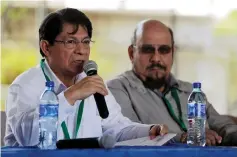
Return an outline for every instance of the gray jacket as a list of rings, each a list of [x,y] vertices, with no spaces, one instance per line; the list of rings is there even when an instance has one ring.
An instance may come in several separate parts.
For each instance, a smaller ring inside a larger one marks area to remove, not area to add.
[[[135,75],[133,71],[127,71],[116,78],[107,82],[108,87],[118,102],[121,106],[123,115],[127,117],[136,122],[140,122],[146,124],[164,124],[168,125],[170,132],[177,133],[181,135],[183,131],[177,123],[173,120],[168,111],[162,99],[163,94],[157,90],[153,90],[146,88],[141,80]],[[230,119],[217,113],[217,112],[210,103],[207,103],[207,107],[206,111],[207,117],[207,125],[213,130],[223,137],[223,144],[227,145],[229,144],[233,144],[237,145],[237,125]],[[176,103],[171,95],[170,87],[176,87],[178,90],[178,95],[180,100],[183,119],[186,126],[188,126],[187,115],[187,101],[189,96],[192,91],[192,84],[183,81],[177,80],[171,75],[168,85],[168,89],[164,92],[165,94],[165,98],[168,99],[171,104],[176,115],[178,116],[178,109]],[[176,139],[180,139],[178,135]]]

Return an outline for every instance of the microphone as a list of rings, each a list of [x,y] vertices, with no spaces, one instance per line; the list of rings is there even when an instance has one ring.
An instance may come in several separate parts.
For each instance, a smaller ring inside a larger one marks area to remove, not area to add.
[[[58,149],[70,149],[81,148],[85,149],[92,148],[103,148],[107,149],[112,148],[115,146],[116,142],[116,135],[112,132],[106,133],[107,131],[100,137],[92,137],[86,138],[68,139],[64,139],[57,141],[56,145]]]
[[[113,148],[115,146],[116,142],[116,137],[114,133],[110,131],[109,133],[105,133],[109,131],[106,131],[103,135],[102,137],[98,138],[98,141],[100,148],[107,148],[105,149]]]
[[[100,117],[104,119],[108,117],[109,115],[109,113],[106,103],[104,96],[98,93],[95,93],[94,95],[94,99],[95,99],[98,111],[99,111]],[[90,60],[88,62],[84,64],[83,68],[84,72],[88,75],[87,76],[97,75],[97,65],[94,61]]]

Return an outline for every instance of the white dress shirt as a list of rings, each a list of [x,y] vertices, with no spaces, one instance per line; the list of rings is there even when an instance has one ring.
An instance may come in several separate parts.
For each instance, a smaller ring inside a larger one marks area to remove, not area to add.
[[[9,87],[9,91],[6,103],[7,122],[6,123],[6,135],[4,139],[6,146],[34,146],[38,144],[39,140],[39,115],[38,110],[40,97],[45,89],[45,84],[46,80],[40,65],[27,71],[18,76]],[[150,125],[141,124],[132,122],[121,114],[121,108],[109,90],[109,94],[105,98],[109,112],[109,117],[103,120],[99,115],[93,95],[92,95],[85,99],[84,108],[80,127],[76,138],[95,137],[101,137],[105,131],[111,131],[115,132],[117,141],[126,140],[141,137],[148,136],[149,134]],[[44,70],[46,74],[55,84],[54,90],[58,96],[59,102],[59,106],[58,123],[59,121],[58,130],[58,140],[65,138],[60,124],[65,121],[71,138],[75,132],[76,117],[81,100],[77,100],[73,106],[68,103],[64,95],[64,91],[66,90],[66,86],[60,81],[52,71],[46,61],[45,62]],[[76,82],[79,81],[87,75],[83,72],[77,76]]]

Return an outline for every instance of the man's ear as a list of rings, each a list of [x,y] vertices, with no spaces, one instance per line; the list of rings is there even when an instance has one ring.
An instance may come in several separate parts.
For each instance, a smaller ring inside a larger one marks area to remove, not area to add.
[[[134,55],[134,50],[133,45],[130,45],[128,48],[128,54],[131,61],[133,61]]]
[[[176,52],[177,50],[177,46],[175,45],[173,45],[173,52]]]
[[[172,50],[172,66],[174,62],[174,55],[177,55],[175,54],[177,50],[177,46],[173,45]]]
[[[49,43],[47,40],[41,40],[40,43],[40,47],[46,57],[49,56],[49,48],[50,44]]]

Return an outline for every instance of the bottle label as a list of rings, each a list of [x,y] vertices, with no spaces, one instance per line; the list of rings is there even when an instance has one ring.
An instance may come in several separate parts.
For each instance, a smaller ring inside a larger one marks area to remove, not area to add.
[[[189,119],[192,118],[196,117],[195,116],[196,111],[196,107],[195,103],[188,103],[188,113],[187,114]]]
[[[197,112],[197,117],[204,118],[206,118],[206,105],[201,103],[198,103],[197,106],[197,110],[196,114]]]
[[[58,112],[59,104],[40,104],[39,111],[39,117],[58,117]]]

